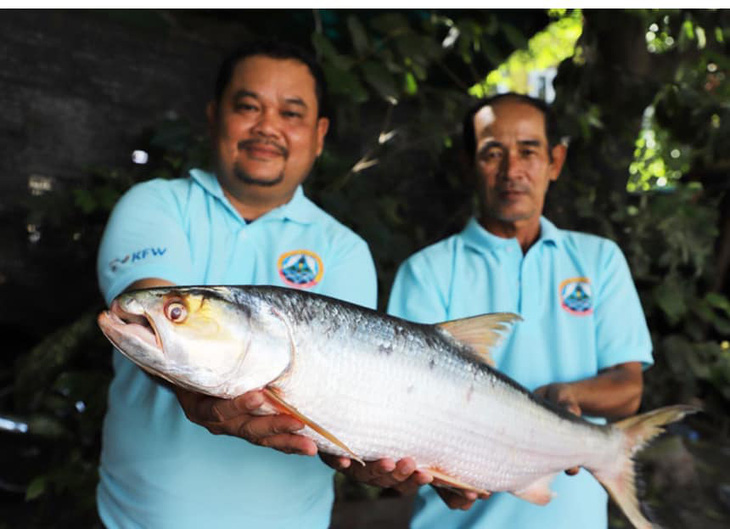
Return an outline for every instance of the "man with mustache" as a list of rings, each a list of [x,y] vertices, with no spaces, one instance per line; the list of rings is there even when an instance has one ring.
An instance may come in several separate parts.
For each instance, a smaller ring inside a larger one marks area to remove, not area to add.
[[[573,412],[603,421],[621,418],[636,413],[642,397],[642,369],[652,364],[650,335],[626,260],[614,242],[593,235],[560,230],[542,215],[548,185],[559,177],[567,149],[558,142],[555,119],[550,108],[540,100],[518,94],[503,94],[479,102],[465,117],[463,132],[465,148],[475,181],[480,210],[461,232],[414,254],[399,269],[390,298],[389,313],[422,323],[435,323],[491,312],[516,312],[523,317],[506,338],[504,345],[492,352],[498,368],[538,394],[563,405]],[[550,486],[557,494],[546,506],[534,505],[507,493],[498,493],[478,502],[475,493],[460,494],[430,487],[420,488],[411,527],[418,529],[607,528],[607,494],[586,471],[571,477],[559,475]],[[372,482],[402,488],[389,475],[370,476]],[[429,481],[429,476],[420,476],[421,483]],[[406,483],[417,481],[412,475]]]
[[[366,242],[306,198],[301,187],[322,150],[328,127],[325,80],[319,65],[303,51],[282,42],[254,43],[232,53],[221,65],[213,99],[207,108],[214,158],[212,172],[193,168],[184,179],[148,181],[133,187],[117,203],[105,231],[98,258],[99,283],[107,303],[124,290],[169,285],[261,284],[304,289],[373,308],[376,303],[375,267]],[[316,455],[314,441],[297,433],[305,425],[289,415],[257,415],[265,401],[261,391],[252,391],[229,401],[177,389],[150,377],[116,352],[107,414],[105,419],[97,500],[100,517],[107,528],[279,528],[302,527],[327,529],[333,502],[333,471],[317,457],[293,457],[288,454]]]

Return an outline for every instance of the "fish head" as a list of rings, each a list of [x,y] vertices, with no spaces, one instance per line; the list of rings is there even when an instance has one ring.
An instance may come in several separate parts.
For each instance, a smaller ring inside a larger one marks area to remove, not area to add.
[[[191,390],[225,398],[235,397],[249,390],[263,387],[285,371],[290,361],[288,339],[284,325],[270,325],[262,337],[260,317],[251,307],[232,301],[225,287],[165,287],[139,290],[122,294],[113,301],[109,310],[100,314],[98,320],[101,330],[118,350],[149,373]]]

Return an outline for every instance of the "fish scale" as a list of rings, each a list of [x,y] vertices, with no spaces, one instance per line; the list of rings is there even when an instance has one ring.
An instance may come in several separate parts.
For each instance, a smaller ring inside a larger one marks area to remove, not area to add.
[[[280,412],[293,414],[305,422],[304,434],[312,437],[321,451],[362,460],[413,457],[421,470],[433,472],[438,483],[474,491],[508,491],[536,504],[550,501],[549,478],[567,468],[583,466],[597,478],[635,526],[643,529],[651,526],[639,510],[634,485],[633,454],[661,432],[663,426],[698,410],[689,406],[669,406],[610,425],[595,425],[534,396],[513,380],[489,366],[489,350],[516,316],[499,313],[432,325],[419,325],[334,299],[277,287],[224,287],[192,286],[156,288],[122,294],[98,320],[103,332],[120,351],[147,371],[187,388],[223,398],[231,398],[253,389],[266,388]]]
[[[361,314],[351,319],[339,312],[333,315],[343,330],[340,342],[341,348],[333,347],[332,336],[322,339],[317,324],[308,318],[305,326],[293,328],[306,349],[297,351],[297,356],[312,362],[298,364],[298,377],[290,379],[281,390],[289,403],[329,431],[348,432],[336,434],[352,451],[366,459],[414,456],[423,468],[436,467],[461,476],[485,490],[506,490],[525,487],[533,481],[535,475],[558,472],[575,459],[560,457],[569,436],[549,434],[552,430],[560,434],[563,430],[546,425],[540,432],[542,450],[538,454],[522,453],[523,464],[517,465],[514,448],[522,438],[512,425],[529,422],[513,415],[485,412],[479,397],[493,403],[495,391],[506,391],[502,384],[483,366],[471,362],[465,369],[463,358],[448,350],[448,344],[440,338],[409,335],[396,331],[397,324],[360,325]],[[464,397],[469,384],[482,382],[478,378],[489,379],[478,387],[490,389],[472,397],[476,405],[470,406]],[[384,339],[389,340],[394,356],[388,370],[384,372],[380,351]],[[335,394],[321,389],[332,379],[350,381],[344,394]],[[402,380],[402,373],[408,373],[422,385],[416,394],[392,390],[408,386],[409,380]],[[502,434],[488,454],[482,448],[485,439],[495,430]],[[327,450],[343,455],[349,454],[315,433],[311,432]],[[431,450],[413,445],[413,431],[422,431]],[[358,356],[351,359],[337,352],[348,349],[347,342],[358,343]],[[480,412],[484,417],[472,431],[464,431],[463,424],[473,422]],[[432,396],[426,403],[428,414],[414,414],[412,410],[423,407],[424,392]],[[388,401],[398,402],[385,415],[382,408]],[[526,415],[539,414],[539,407],[525,407]],[[437,350],[430,355],[418,354],[429,345]],[[363,377],[363,373],[379,373],[379,377]],[[348,399],[348,395],[360,396],[359,400]],[[428,365],[432,358],[437,360],[432,367]],[[381,398],[363,398],[373,394]],[[298,321],[293,313],[290,320]],[[558,450],[548,451],[552,445]],[[425,383],[434,384],[424,389]]]

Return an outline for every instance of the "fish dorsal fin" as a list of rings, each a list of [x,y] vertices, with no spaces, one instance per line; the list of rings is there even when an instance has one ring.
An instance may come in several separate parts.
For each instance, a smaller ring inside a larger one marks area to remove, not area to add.
[[[285,401],[271,388],[264,388],[264,393],[285,413],[295,417],[301,421],[313,430],[328,440],[348,453],[352,459],[358,462],[364,466],[364,461],[358,456],[354,452],[335,436],[312,420],[305,416],[294,407]]]
[[[440,323],[436,325],[456,340],[469,346],[475,353],[475,358],[494,367],[494,362],[490,350],[499,343],[503,337],[502,333],[508,330],[511,324],[522,319],[519,315],[512,313],[500,312],[465,318]]]

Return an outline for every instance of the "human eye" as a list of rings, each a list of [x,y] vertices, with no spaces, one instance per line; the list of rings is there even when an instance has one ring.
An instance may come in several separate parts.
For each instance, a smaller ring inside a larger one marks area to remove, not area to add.
[[[240,100],[235,102],[234,107],[235,111],[245,113],[250,112],[254,112],[258,110],[258,106],[254,103],[250,101],[244,100]]]
[[[281,112],[281,113],[283,117],[293,119],[298,119],[303,117],[303,113],[300,111],[290,109],[286,109]]]
[[[531,148],[524,148],[522,149],[521,149],[520,153],[522,157],[527,158],[534,156],[536,153],[535,149]]]
[[[502,149],[496,147],[492,147],[483,151],[481,157],[483,160],[491,162],[501,160],[503,156],[503,152]]]

